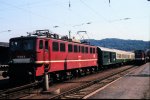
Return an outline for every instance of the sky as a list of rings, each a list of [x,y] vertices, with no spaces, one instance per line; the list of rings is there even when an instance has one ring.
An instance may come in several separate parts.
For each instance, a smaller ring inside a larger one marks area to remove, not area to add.
[[[71,37],[74,37],[78,39],[83,36],[86,39],[94,39],[99,40],[107,38],[115,38],[124,39],[137,40],[150,41],[150,1],[146,0],[0,0],[0,42],[8,42],[10,38],[22,36],[26,36],[28,32],[32,32],[36,30],[45,29],[49,29],[51,32],[56,33],[62,36],[64,35],[68,35],[69,31],[71,31]],[[86,31],[86,33],[82,32],[77,34],[78,31]]]

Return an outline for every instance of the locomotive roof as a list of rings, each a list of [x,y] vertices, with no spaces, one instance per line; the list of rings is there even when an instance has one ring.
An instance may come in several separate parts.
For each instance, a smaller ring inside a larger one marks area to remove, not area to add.
[[[85,45],[90,46],[94,46],[94,45],[87,44],[83,43],[76,42],[67,40],[57,39],[48,37],[36,36],[20,36],[22,37],[17,37],[11,38],[12,40],[15,39],[26,39],[33,38],[46,39],[58,40],[59,41],[68,42],[72,43]],[[97,46],[95,46],[95,47],[96,47]]]
[[[35,36],[22,36],[20,37],[15,37],[10,39],[10,40],[13,39],[19,39],[32,38],[38,38]]]

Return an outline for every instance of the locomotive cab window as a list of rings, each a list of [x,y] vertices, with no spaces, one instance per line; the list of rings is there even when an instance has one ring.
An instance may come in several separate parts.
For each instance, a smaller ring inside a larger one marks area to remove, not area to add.
[[[60,50],[61,52],[65,52],[65,43],[60,43]]]
[[[15,40],[11,40],[10,43],[10,50],[13,51],[29,51],[34,50],[35,46],[35,40],[33,39],[13,39]]]
[[[53,51],[59,51],[59,49],[58,42],[54,42],[52,43]]]

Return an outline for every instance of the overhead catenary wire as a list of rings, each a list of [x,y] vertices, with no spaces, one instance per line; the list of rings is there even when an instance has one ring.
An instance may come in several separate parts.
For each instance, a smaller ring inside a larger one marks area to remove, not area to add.
[[[102,15],[95,10],[90,6],[82,0],[79,1],[83,4],[96,15],[102,18],[105,22],[109,24],[109,25],[112,24],[113,21],[111,21],[107,19],[104,17],[102,16],[104,15]],[[116,27],[113,25],[110,26],[112,27],[118,31],[118,33],[123,33],[123,31],[118,29],[118,27]],[[93,21],[94,23],[99,21]],[[110,0],[109,1],[109,5],[110,5]],[[119,21],[123,21],[121,20],[119,19]],[[109,7],[110,7],[111,6],[109,6]]]
[[[104,21],[109,22],[109,20],[108,20],[102,15],[95,10],[82,0],[80,0],[82,4],[83,4],[96,15],[99,17],[101,17]]]
[[[10,6],[16,9],[24,12],[29,13],[37,17],[41,18],[45,20],[49,20],[50,18],[48,16],[44,16],[40,14],[35,13],[30,10],[28,10],[19,6],[17,6],[13,4],[11,4],[7,2],[1,1],[1,3],[6,4],[4,5]],[[66,24],[61,22],[57,19],[56,21],[62,24],[63,25],[64,25]],[[50,26],[53,27],[53,26],[54,25]]]

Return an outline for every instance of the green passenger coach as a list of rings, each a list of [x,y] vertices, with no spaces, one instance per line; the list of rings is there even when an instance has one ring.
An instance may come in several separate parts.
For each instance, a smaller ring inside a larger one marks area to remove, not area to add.
[[[98,46],[97,48],[98,58],[98,62],[99,66],[113,65],[118,64],[124,64],[133,62],[134,58],[134,53],[132,52],[130,52],[119,50],[106,48]]]

